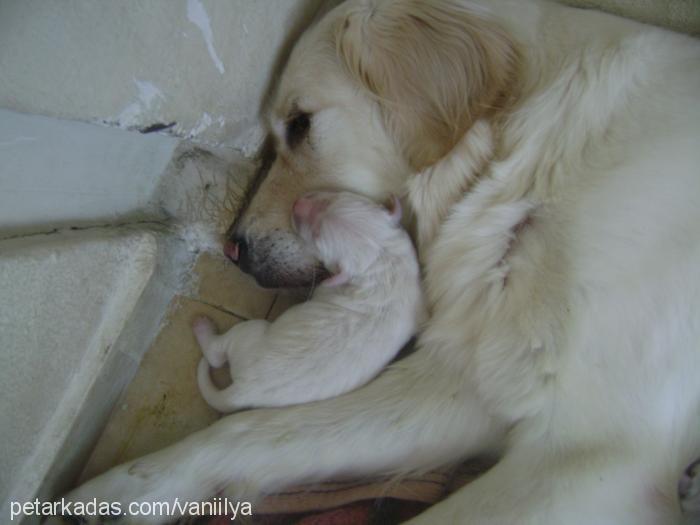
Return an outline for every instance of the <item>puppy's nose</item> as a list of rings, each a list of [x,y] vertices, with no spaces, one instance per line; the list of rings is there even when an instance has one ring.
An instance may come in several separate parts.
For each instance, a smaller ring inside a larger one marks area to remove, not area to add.
[[[238,264],[241,258],[247,250],[247,246],[245,240],[237,237],[233,237],[232,239],[227,240],[224,246],[224,255],[228,258],[234,263]]]

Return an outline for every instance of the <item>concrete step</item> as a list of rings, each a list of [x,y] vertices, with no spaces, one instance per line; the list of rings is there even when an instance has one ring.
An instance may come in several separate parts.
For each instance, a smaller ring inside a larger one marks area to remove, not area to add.
[[[155,269],[157,249],[156,237],[147,231],[97,230],[33,237],[0,242],[0,421],[4,422],[0,428],[0,499],[4,507],[11,501],[29,501],[34,497],[73,429],[78,425],[95,425],[98,421],[84,416],[108,411],[122,385],[133,375],[141,355],[129,355],[128,349],[117,348],[116,343]],[[99,378],[108,378],[110,388],[94,389]],[[161,312],[155,312],[152,321],[158,323]],[[2,516],[8,516],[10,510],[3,507]]]

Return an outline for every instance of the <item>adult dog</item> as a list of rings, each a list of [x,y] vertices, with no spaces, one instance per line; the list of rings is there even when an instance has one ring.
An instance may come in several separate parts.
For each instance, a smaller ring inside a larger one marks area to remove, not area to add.
[[[246,496],[301,481],[428,469],[486,452],[502,452],[502,460],[482,477],[415,519],[414,523],[543,524],[666,524],[681,521],[676,485],[682,471],[700,452],[700,45],[692,39],[607,15],[537,1],[477,0],[350,0],[331,11],[300,39],[278,84],[268,117],[277,156],[232,232],[227,251],[265,287],[309,285],[320,270],[290,230],[291,203],[303,192],[325,188],[352,190],[380,200],[392,192],[403,194],[415,217],[431,317],[414,352],[365,387],[338,398],[290,408],[251,411],[233,415],[167,449],[115,469],[72,492],[69,498],[132,501],[189,501],[209,497],[226,486],[228,495]]]

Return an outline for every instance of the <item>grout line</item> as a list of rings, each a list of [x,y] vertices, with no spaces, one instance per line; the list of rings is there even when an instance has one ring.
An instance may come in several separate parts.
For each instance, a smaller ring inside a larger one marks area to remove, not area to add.
[[[272,302],[265,315],[264,319],[268,320],[274,307],[276,304],[279,297],[279,293],[277,293],[274,297]]]
[[[231,315],[239,319],[245,321],[249,319],[242,316],[223,307],[209,302],[198,298],[183,296],[190,300],[197,302],[213,308],[229,315]]]
[[[67,231],[82,231],[94,229],[116,228],[133,226],[136,225],[150,225],[162,227],[167,227],[170,225],[166,222],[152,219],[150,220],[145,220],[129,221],[114,223],[107,223],[82,226],[67,226],[44,231],[33,232],[16,234],[0,237],[0,241],[2,241],[46,235],[51,235]]]

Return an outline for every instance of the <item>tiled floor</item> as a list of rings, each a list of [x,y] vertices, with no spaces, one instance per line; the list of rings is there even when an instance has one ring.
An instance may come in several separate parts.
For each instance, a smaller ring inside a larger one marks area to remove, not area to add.
[[[199,277],[198,291],[190,296],[176,296],[170,306],[166,321],[159,335],[145,356],[136,375],[112,413],[109,421],[83,472],[82,479],[87,479],[105,471],[117,464],[164,447],[206,426],[218,418],[219,414],[207,406],[200,396],[196,382],[196,369],[201,353],[192,334],[190,323],[194,317],[204,314],[212,318],[222,332],[243,319],[256,318],[274,318],[297,300],[292,296],[281,295],[258,288],[251,278],[243,274],[225,259],[206,253],[199,257],[194,270]]]

